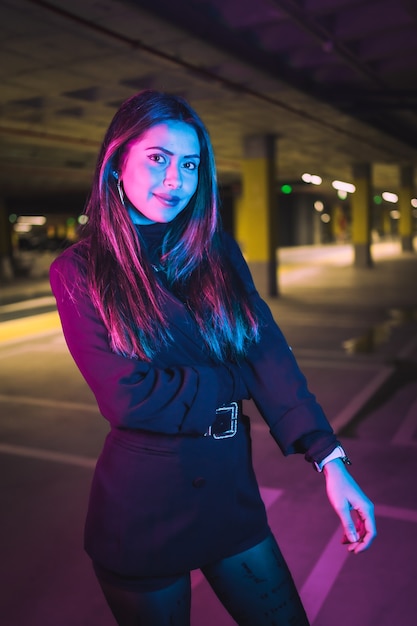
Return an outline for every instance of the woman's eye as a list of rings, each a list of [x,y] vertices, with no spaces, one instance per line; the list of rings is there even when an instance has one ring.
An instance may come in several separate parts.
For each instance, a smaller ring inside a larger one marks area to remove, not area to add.
[[[157,163],[163,163],[165,162],[165,158],[163,155],[159,154],[151,154],[153,155],[149,155],[150,160],[151,160]]]
[[[184,168],[189,170],[193,170],[197,169],[198,166],[197,165],[195,162],[187,162],[185,163],[184,164]]]

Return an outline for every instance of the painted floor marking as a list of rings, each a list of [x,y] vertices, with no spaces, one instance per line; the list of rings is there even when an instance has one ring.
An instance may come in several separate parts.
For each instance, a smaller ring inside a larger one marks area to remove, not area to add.
[[[34,353],[45,352],[50,353],[53,351],[61,351],[65,346],[65,340],[60,329],[47,331],[39,335],[40,338],[48,338],[48,341],[40,343],[29,343],[25,340],[29,337],[25,337],[20,340],[15,340],[8,342],[0,342],[0,359],[4,359],[24,354],[25,353]],[[37,339],[38,335],[36,337],[32,337],[32,339]]]
[[[375,512],[377,517],[385,517],[402,521],[417,523],[417,510],[386,505],[375,505]]]
[[[300,594],[311,623],[315,620],[332,588],[345,562],[350,555],[347,550],[341,547],[341,530],[339,525],[309,575],[301,589]],[[24,446],[0,443],[0,453],[81,467],[89,469],[94,469],[96,462],[95,458]],[[375,508],[377,517],[385,517],[396,520],[417,523],[417,510],[378,504]],[[267,510],[283,495],[284,490],[265,487],[261,487],[260,491]],[[193,589],[205,579],[200,571],[196,571],[191,574]]]
[[[91,469],[95,467],[96,463],[96,459],[89,457],[58,452],[56,451],[30,447],[3,443],[0,443],[0,453],[28,458],[54,462]]]
[[[376,392],[388,379],[392,375],[394,368],[390,366],[383,366],[380,370],[369,382],[364,388],[355,395],[352,399],[335,417],[336,418],[330,420],[332,427],[336,433],[338,432],[351,421],[356,414]]]
[[[4,443],[0,443],[0,453],[68,464],[69,465],[79,466],[91,468],[95,466],[96,462],[95,458],[77,455],[33,447]],[[377,517],[386,517],[403,521],[417,523],[417,510],[386,505],[376,505],[375,509]],[[285,490],[266,487],[260,487],[261,496],[268,510],[283,494]],[[333,561],[333,551],[335,547],[333,541],[337,533],[337,552],[340,553],[340,540],[341,532],[339,528],[334,535],[320,558],[318,563],[321,562],[330,555]],[[307,579],[304,587],[310,585]],[[326,572],[330,571],[328,565],[326,565]],[[313,573],[317,567],[323,567],[316,564]]]
[[[0,305],[0,314],[17,312],[34,308],[38,308],[44,306],[55,306],[56,302],[55,298],[52,296],[44,296],[41,297],[25,300],[4,305]]]
[[[28,352],[32,352],[33,350],[32,346],[29,346],[25,343],[19,343],[18,345],[14,345],[15,342],[12,342],[13,345],[11,345],[6,342],[8,347],[4,349],[0,345],[1,349],[0,354],[0,359],[5,359],[19,355],[21,355]]]
[[[342,549],[341,542],[342,531],[339,526],[331,538],[300,590],[300,595],[310,622],[313,623],[320,611],[344,564],[348,557],[351,556],[346,549]]]
[[[300,591],[300,595],[310,621],[313,624],[333,586],[344,564],[350,555],[346,548],[342,549],[341,540],[342,531],[340,525],[331,538],[306,580]],[[375,512],[377,517],[386,517],[392,519],[409,522],[417,523],[417,510],[388,506],[390,505],[375,505]]]
[[[98,409],[95,404],[81,403],[54,400],[46,398],[28,397],[20,397],[13,395],[0,394],[0,402],[15,404],[19,404],[66,410],[73,410],[89,412],[98,414]]]
[[[65,464],[90,469],[94,469],[96,463],[96,459],[89,457],[82,456],[42,449],[24,446],[10,444],[0,443],[0,453],[28,458]],[[285,490],[265,487],[260,487],[261,496],[268,510],[283,494]],[[192,571],[191,579],[193,588],[197,587],[205,579],[200,570]]]
[[[303,355],[299,350],[294,350],[294,353],[299,364],[303,367],[325,368],[357,371],[357,370],[373,372],[374,371],[378,372],[381,367],[379,363],[371,362],[363,362],[351,359],[347,360],[343,353],[336,353],[330,356],[328,352],[317,350],[312,351],[313,356]]]
[[[416,437],[417,431],[417,400],[415,400],[408,410],[406,415],[391,442],[394,445],[417,446],[417,441]]]
[[[0,324],[0,341],[3,345],[11,343],[15,343],[32,339],[37,339],[51,334],[62,328],[57,311],[53,311],[22,318],[5,321]]]
[[[398,359],[405,359],[412,356],[415,350],[416,352],[417,348],[417,335],[415,335],[400,351],[397,356]]]
[[[260,487],[261,496],[267,510],[284,494],[284,490],[275,488],[264,487]]]

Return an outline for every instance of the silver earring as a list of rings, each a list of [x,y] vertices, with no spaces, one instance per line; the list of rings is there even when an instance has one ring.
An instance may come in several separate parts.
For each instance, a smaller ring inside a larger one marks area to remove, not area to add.
[[[125,202],[123,189],[121,185],[122,181],[119,179],[118,178],[117,184],[117,188],[120,199],[123,206],[125,206]]]

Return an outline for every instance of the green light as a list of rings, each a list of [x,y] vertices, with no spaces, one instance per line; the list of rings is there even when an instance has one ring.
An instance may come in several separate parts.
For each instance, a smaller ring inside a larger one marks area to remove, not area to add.
[[[281,192],[288,195],[288,194],[292,193],[292,186],[288,184],[285,184],[281,186]]]
[[[67,227],[68,226],[70,227],[75,225],[75,219],[71,217],[66,220]]]
[[[382,204],[382,200],[381,196],[377,195],[376,194],[373,198],[375,204],[379,205]]]
[[[10,214],[9,217],[9,222],[13,224],[14,223],[17,221],[17,215],[15,214]]]

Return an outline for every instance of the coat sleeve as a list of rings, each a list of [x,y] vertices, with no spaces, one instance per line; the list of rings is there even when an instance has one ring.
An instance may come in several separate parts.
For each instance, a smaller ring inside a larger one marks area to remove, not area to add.
[[[244,283],[260,320],[260,338],[258,343],[252,345],[247,355],[244,366],[245,382],[253,400],[261,415],[268,425],[272,435],[285,455],[301,452],[305,454],[306,460],[320,462],[339,444],[321,407],[313,394],[309,391],[307,383],[283,334],[275,321],[267,304],[258,294],[248,267],[236,242],[232,238],[228,246],[231,256],[231,261]]]
[[[78,286],[83,276],[80,262],[69,248],[50,267],[50,280],[67,345],[72,356],[81,373],[95,395],[100,412],[115,428],[140,429],[167,434],[200,435],[205,433],[214,420],[216,408],[231,401],[241,399],[235,395],[241,395],[242,384],[239,370],[220,365],[188,365],[173,367],[154,367],[151,363],[118,355],[110,349],[107,331],[88,294]]]

